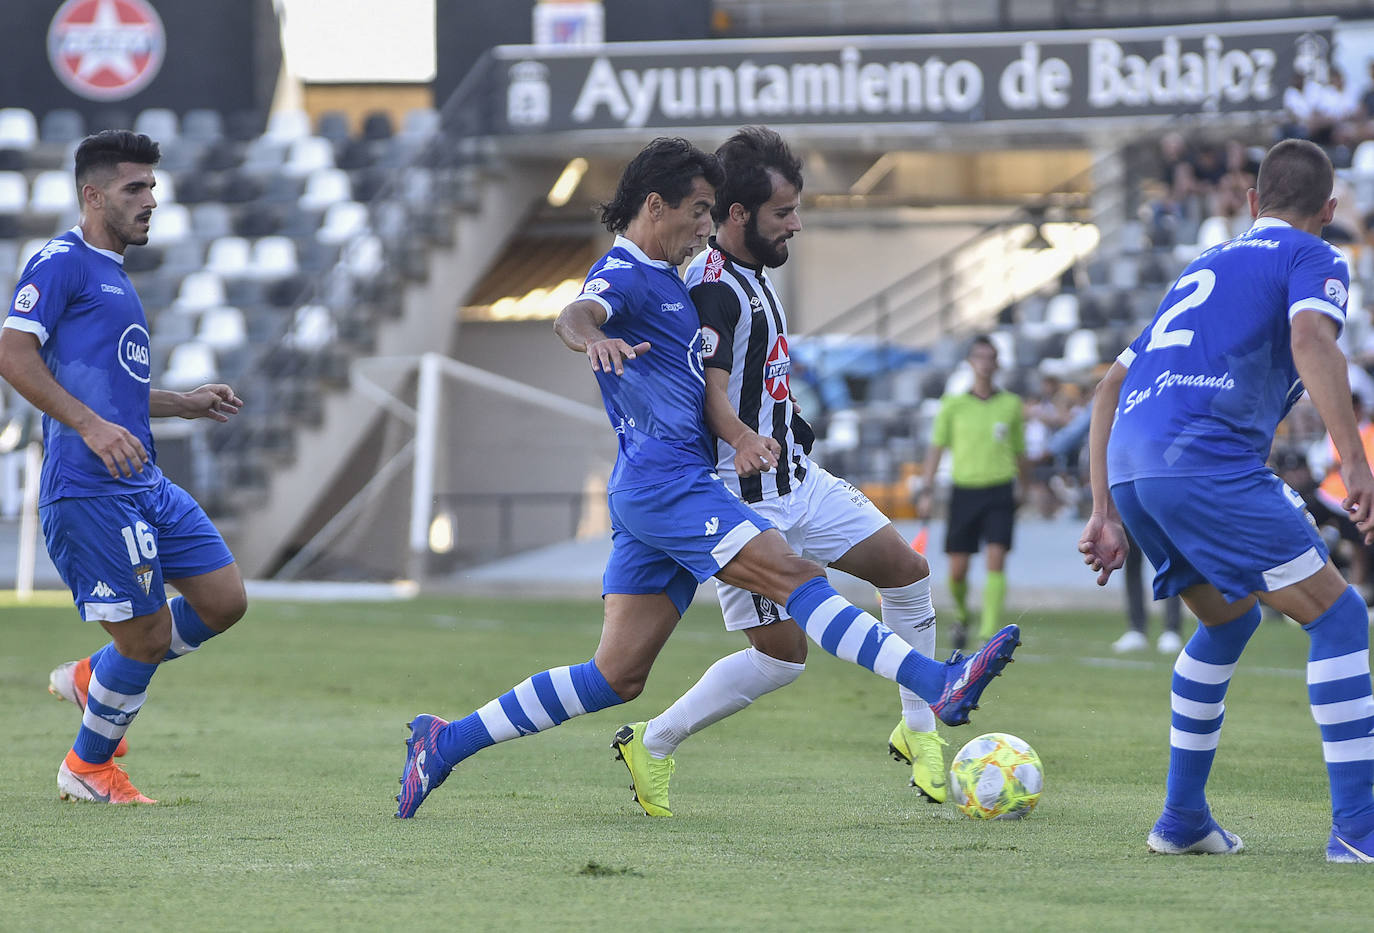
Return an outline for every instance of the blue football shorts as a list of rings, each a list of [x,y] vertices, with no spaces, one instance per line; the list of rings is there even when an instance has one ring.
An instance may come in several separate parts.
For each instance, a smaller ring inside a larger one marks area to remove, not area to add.
[[[657,485],[616,490],[609,495],[613,547],[603,577],[603,594],[667,594],[681,614],[688,608],[699,584],[714,576],[754,537],[773,526],[743,503],[714,472],[705,469]]]
[[[51,559],[63,581],[68,586],[83,620],[117,622],[154,613],[166,603],[164,581],[197,576],[231,564],[234,560],[223,538],[191,495],[164,477],[157,486],[133,494],[59,499],[40,508],[40,517]]]
[[[1247,473],[1220,477],[1198,476],[1138,479],[1112,486],[1111,491],[1118,510],[1129,531],[1156,570],[1153,587],[1155,599],[1164,599],[1198,583],[1211,583],[1232,603],[1254,592],[1270,592],[1305,579],[1324,567],[1329,554],[1299,494],[1266,468]]]

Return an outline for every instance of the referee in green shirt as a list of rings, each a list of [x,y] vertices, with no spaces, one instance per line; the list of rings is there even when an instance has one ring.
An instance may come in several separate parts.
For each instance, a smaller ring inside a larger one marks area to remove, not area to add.
[[[973,338],[967,357],[975,378],[969,392],[944,395],[935,421],[917,507],[921,516],[929,519],[935,478],[944,450],[951,450],[953,482],[948,511],[945,551],[949,561],[949,587],[955,606],[954,646],[960,650],[966,646],[969,620],[967,579],[971,555],[986,543],[986,574],[979,635],[985,640],[998,630],[1006,596],[1005,560],[1011,545],[1016,504],[1015,481],[1025,476],[1023,402],[1016,394],[996,389],[993,379],[998,367],[997,348],[986,335]]]

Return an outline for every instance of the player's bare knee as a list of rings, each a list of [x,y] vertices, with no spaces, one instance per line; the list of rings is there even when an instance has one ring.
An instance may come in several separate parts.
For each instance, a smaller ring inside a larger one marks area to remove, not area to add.
[[[805,634],[798,625],[793,622],[781,621],[776,623],[746,630],[746,634],[752,646],[758,651],[776,660],[797,664],[805,663],[808,651],[808,644]]]
[[[614,676],[606,676],[607,682],[611,688],[622,701],[628,702],[638,697],[642,692],[647,680],[647,675],[627,674],[621,674]]]

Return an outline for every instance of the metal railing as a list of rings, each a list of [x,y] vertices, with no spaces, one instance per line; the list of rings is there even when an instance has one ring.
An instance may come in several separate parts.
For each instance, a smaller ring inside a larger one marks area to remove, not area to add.
[[[871,336],[879,341],[928,345],[943,336],[973,331],[985,326],[1004,307],[1021,300],[1043,287],[1046,281],[1023,277],[1017,282],[1018,269],[1010,257],[1049,243],[1044,239],[1045,223],[1063,222],[1085,224],[1096,230],[1096,235],[1068,245],[1074,263],[1082,260],[1101,244],[1114,238],[1119,230],[1125,195],[1117,167],[1122,154],[1116,149],[1097,158],[1091,166],[1061,183],[1033,204],[1013,210],[1007,216],[985,225],[979,232],[820,325],[805,336]]]

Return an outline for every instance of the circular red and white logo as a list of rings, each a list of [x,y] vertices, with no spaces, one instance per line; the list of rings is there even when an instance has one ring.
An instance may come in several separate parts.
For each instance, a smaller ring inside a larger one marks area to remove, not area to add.
[[[159,71],[165,56],[165,31],[159,16],[147,0],[68,0],[57,10],[47,34],[49,59],[56,75],[74,93],[91,100],[119,100],[132,96],[148,85]]]
[[[790,395],[789,375],[790,371],[790,360],[787,341],[784,336],[779,335],[768,356],[765,368],[765,389],[771,397],[778,401],[786,401]]]

